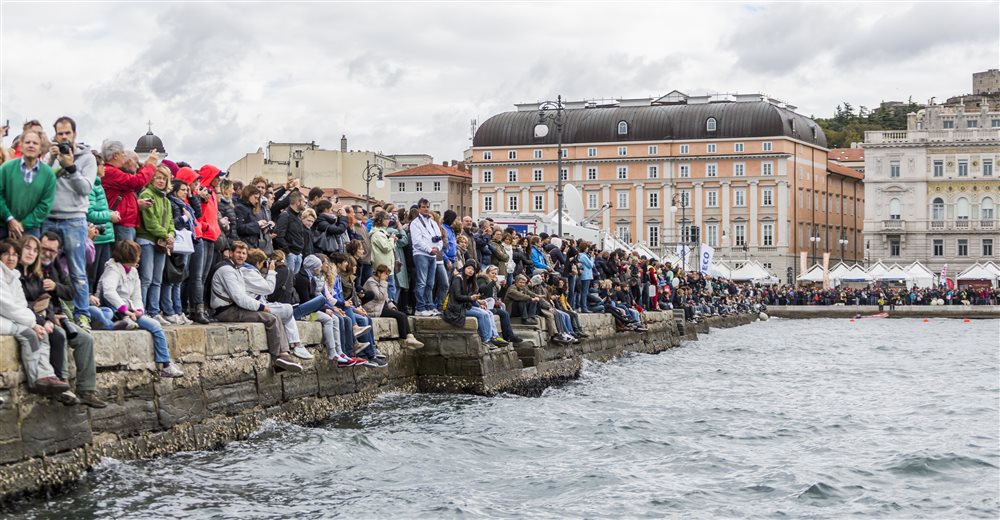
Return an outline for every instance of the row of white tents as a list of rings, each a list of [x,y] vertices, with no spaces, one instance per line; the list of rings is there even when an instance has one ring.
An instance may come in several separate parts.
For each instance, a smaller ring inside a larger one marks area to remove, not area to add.
[[[886,265],[879,261],[866,269],[857,264],[849,266],[841,262],[829,270],[829,280],[834,286],[846,283],[857,283],[864,284],[876,282],[883,282],[903,284],[908,288],[928,288],[936,286],[939,281],[939,276],[918,261],[905,266],[897,264]],[[992,287],[996,287],[1000,278],[1000,266],[992,262],[976,263],[958,274],[954,279],[960,283],[966,281],[989,281]],[[815,265],[797,278],[800,282],[823,283],[824,279],[823,268],[819,265]]]

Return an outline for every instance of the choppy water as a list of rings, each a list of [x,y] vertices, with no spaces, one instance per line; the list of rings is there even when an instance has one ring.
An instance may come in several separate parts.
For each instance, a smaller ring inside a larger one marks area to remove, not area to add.
[[[1000,476],[998,360],[1000,321],[877,320],[778,320],[705,334],[700,341],[657,355],[634,355],[606,364],[588,364],[580,380],[546,391],[541,398],[420,395],[386,395],[364,410],[338,415],[326,427],[308,428],[272,423],[248,441],[231,444],[221,451],[186,453],[151,461],[105,463],[70,493],[26,506],[11,518],[99,517],[114,518],[248,518],[575,517],[756,517],[829,518],[880,516],[903,518],[1000,517]]]

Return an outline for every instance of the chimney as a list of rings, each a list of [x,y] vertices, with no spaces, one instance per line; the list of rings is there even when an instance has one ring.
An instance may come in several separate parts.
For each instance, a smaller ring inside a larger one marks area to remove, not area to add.
[[[458,161],[453,159],[452,161],[451,159],[451,167],[457,167],[458,163]]]
[[[447,160],[443,161],[442,162],[442,166],[446,166],[445,167],[449,166],[449,164]]]
[[[347,140],[346,135],[342,135],[342,137],[340,143],[340,149],[341,153],[345,153],[348,151],[347,144]]]

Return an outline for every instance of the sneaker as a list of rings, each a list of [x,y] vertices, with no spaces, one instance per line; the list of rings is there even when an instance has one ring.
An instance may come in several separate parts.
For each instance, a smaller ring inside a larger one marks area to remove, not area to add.
[[[92,329],[91,323],[91,319],[87,316],[82,316],[82,315],[76,318],[76,323],[80,328],[86,330],[84,331],[90,332]]]
[[[306,360],[312,359],[315,357],[301,344],[291,349],[291,353],[296,357]]]
[[[79,401],[83,404],[92,408],[105,408],[107,405],[107,403],[100,399],[94,391],[82,391],[78,396]]]
[[[431,316],[430,312],[425,310],[415,311],[415,316],[420,317],[426,317]]]
[[[433,309],[429,311],[426,311],[430,313],[429,316],[438,316],[442,315],[442,312],[436,309]]]
[[[355,354],[359,353],[365,349],[369,346],[369,342],[357,342],[354,349],[354,354]]]
[[[71,390],[66,390],[55,396],[56,400],[62,403],[67,406],[74,406],[80,404],[80,400]]]
[[[508,346],[511,343],[507,341],[500,337],[495,337],[491,339],[491,343],[492,343],[500,347]]]
[[[381,352],[376,349],[374,357],[378,359],[384,360],[387,359],[387,356]]]
[[[300,372],[304,369],[301,365],[293,361],[287,353],[283,353],[273,360],[273,366],[277,369],[286,370],[296,372]]]
[[[196,322],[193,321],[187,316],[183,314],[179,314],[177,315],[181,323],[179,324],[184,325],[192,325]]]
[[[513,335],[511,339],[510,343],[517,344],[523,343],[525,340],[517,335]]]
[[[162,318],[171,324],[175,325],[179,325],[183,323],[178,320],[178,318],[176,315],[166,315]]]
[[[134,320],[127,317],[120,321],[124,324],[125,330],[135,330],[139,329],[138,323]]]
[[[369,359],[363,360],[363,366],[375,368],[383,368],[387,367],[387,363],[385,360],[381,360],[376,358]]]
[[[157,315],[152,317],[152,319],[153,319],[162,326],[169,326],[174,324],[172,323],[166,319],[161,315]]]
[[[37,379],[34,384],[34,389],[40,393],[50,395],[56,395],[69,390],[69,385],[53,376]]]
[[[405,340],[403,345],[408,349],[412,350],[416,350],[424,347],[425,345],[414,337],[412,334],[409,334]]]
[[[178,368],[176,364],[172,363],[162,367],[158,375],[162,378],[178,378],[183,376],[183,372]]]
[[[364,335],[371,330],[371,325],[361,326],[355,325],[353,329],[355,339],[360,337]]]
[[[493,342],[493,340],[491,340],[486,342],[482,345],[487,346],[488,350],[493,351],[498,350],[502,348],[501,346]]]
[[[522,318],[522,323],[526,325],[536,325],[539,323],[538,322],[536,318]]]

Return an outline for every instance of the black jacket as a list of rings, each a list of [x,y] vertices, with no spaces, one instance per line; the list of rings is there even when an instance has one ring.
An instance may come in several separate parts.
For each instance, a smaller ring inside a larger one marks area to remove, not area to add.
[[[346,217],[328,213],[324,213],[317,216],[317,219],[312,229],[313,233],[314,241],[320,244],[334,240],[345,245],[350,241],[346,235],[348,231],[348,223]],[[316,249],[325,254],[329,254],[335,252],[343,252],[343,250],[337,251],[333,249],[321,250],[318,246]],[[329,237],[326,241],[323,237]]]
[[[449,291],[447,304],[442,318],[449,324],[459,327],[464,327],[466,318],[465,313],[467,310],[471,309],[474,304],[471,296],[476,293],[477,289],[475,278],[467,280],[460,275],[453,277]]]
[[[306,241],[311,236],[301,220],[300,215],[289,208],[278,217],[275,231],[276,235],[273,241],[275,248],[283,250],[287,254],[303,254],[306,246]]]
[[[295,280],[286,264],[281,264],[275,268],[276,278],[275,289],[273,293],[268,297],[268,301],[293,305],[298,305],[302,301],[299,294],[294,285]]]

